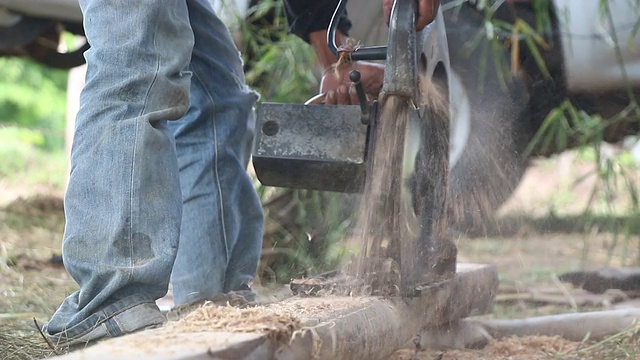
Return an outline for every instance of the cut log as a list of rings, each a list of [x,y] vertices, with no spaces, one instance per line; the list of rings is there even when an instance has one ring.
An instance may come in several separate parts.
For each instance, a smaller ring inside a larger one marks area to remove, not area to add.
[[[532,289],[527,292],[505,294],[501,293],[496,296],[495,303],[512,303],[525,302],[537,304],[547,304],[573,306],[581,307],[588,306],[600,306],[618,303],[628,298],[627,294],[621,291],[598,294],[591,293],[581,289],[570,289],[564,292],[558,289],[556,293],[544,292],[539,292],[534,289]]]
[[[570,341],[580,342],[587,338],[593,341],[599,341],[637,324],[640,319],[640,309],[624,309],[618,310],[564,314],[509,320],[486,320],[464,319],[457,323],[427,330],[421,333],[420,344],[421,348],[441,349],[460,348],[481,348],[492,338],[498,340],[514,336],[520,337],[529,336],[559,336]]]
[[[571,341],[582,341],[588,335],[590,340],[598,340],[621,331],[640,320],[640,309],[625,309],[623,310],[599,311],[593,312],[553,315],[512,320],[491,320],[478,322],[492,337],[498,339],[511,336],[528,336],[533,335],[560,336]]]
[[[418,298],[343,297],[293,298],[265,307],[265,310],[291,314],[300,320],[300,326],[286,341],[263,332],[238,332],[231,328],[205,330],[200,327],[195,334],[189,327],[166,327],[112,339],[59,358],[68,360],[124,358],[151,359],[341,359],[384,359],[419,334],[421,329],[455,322],[470,315],[478,315],[490,311],[498,286],[497,272],[491,265],[458,264],[458,273],[454,279],[421,289],[423,295]]]
[[[604,268],[592,271],[581,271],[565,273],[559,276],[560,280],[572,283],[575,287],[580,287],[588,291],[596,293],[602,293],[611,289],[616,289],[624,291],[629,291],[640,290],[640,268]]]

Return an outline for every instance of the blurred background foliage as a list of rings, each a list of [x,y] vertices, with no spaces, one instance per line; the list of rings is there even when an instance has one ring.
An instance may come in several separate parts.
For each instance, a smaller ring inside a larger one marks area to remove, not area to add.
[[[18,58],[0,58],[0,179],[29,184],[45,181],[59,187],[64,185],[64,171],[66,167],[64,157],[64,131],[65,127],[67,71],[51,69],[29,60]]]
[[[304,190],[264,187],[256,181],[255,185],[262,200],[265,213],[265,231],[260,276],[263,281],[286,282],[290,279],[335,269],[349,252],[343,241],[353,227],[354,196],[342,194]],[[261,101],[295,103],[303,103],[317,93],[319,85],[315,56],[310,46],[297,37],[290,35],[281,0],[263,0],[248,9],[247,20],[238,22],[235,32],[237,41],[244,58],[247,82],[261,94]]]
[[[17,58],[0,58],[0,126],[5,129],[10,128],[18,128],[22,130],[11,129],[9,135],[2,135],[3,139],[17,134],[16,139],[28,143],[44,150],[54,151],[63,149],[66,107],[66,88],[68,71],[52,69],[31,61]]]

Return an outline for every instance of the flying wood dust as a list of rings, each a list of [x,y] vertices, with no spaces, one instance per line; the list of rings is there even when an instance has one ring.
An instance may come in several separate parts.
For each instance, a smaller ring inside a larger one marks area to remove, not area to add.
[[[401,207],[402,184],[403,158],[407,125],[410,114],[417,111],[424,123],[424,137],[421,137],[420,154],[415,161],[416,171],[409,186],[414,196],[413,203],[419,219],[428,219],[427,223],[421,220],[421,225],[431,227],[429,232],[438,239],[445,238],[446,228],[444,217],[446,201],[446,184],[448,169],[448,140],[449,103],[442,88],[431,82],[421,81],[420,95],[423,100],[417,107],[409,98],[391,95],[381,97],[381,112],[377,122],[374,137],[374,146],[369,150],[370,162],[360,216],[357,222],[357,228],[360,233],[361,252],[346,266],[345,271],[355,275],[362,280],[370,293],[390,295],[397,294],[400,281],[400,265],[397,261],[401,255],[400,237],[402,224]]]

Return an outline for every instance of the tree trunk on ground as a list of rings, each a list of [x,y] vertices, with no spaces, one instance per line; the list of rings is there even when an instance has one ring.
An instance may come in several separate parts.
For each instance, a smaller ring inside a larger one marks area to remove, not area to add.
[[[509,320],[484,320],[466,319],[446,327],[428,330],[422,333],[420,344],[422,348],[444,349],[449,348],[481,348],[491,339],[497,340],[513,336],[521,337],[528,336],[559,336],[570,341],[580,342],[586,339],[594,341],[598,341],[622,331],[637,323],[640,319],[640,309],[624,309],[618,310],[564,314]]]

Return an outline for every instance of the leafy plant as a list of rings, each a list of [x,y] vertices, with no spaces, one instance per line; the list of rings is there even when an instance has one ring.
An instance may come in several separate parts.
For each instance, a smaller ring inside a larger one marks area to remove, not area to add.
[[[32,131],[40,133],[43,140],[36,144],[30,144],[46,150],[60,150],[64,148],[64,136],[66,105],[66,89],[67,75],[66,71],[50,69],[42,65],[21,58],[0,58],[0,125],[7,126],[11,125],[28,128]]]
[[[637,167],[630,159],[627,151],[615,156],[603,156],[602,148],[608,130],[630,121],[637,124],[640,120],[640,109],[631,83],[626,72],[620,44],[615,28],[609,1],[600,0],[598,4],[601,17],[605,22],[609,36],[625,81],[623,89],[629,104],[617,114],[607,117],[594,113],[590,113],[576,106],[571,98],[567,98],[547,114],[537,132],[525,150],[527,156],[537,153],[557,153],[574,147],[580,150],[591,149],[594,170],[579,179],[576,184],[589,177],[595,176],[597,180],[583,214],[587,220],[592,216],[591,209],[595,208],[607,214],[614,214],[617,210],[613,202],[614,194],[625,194],[629,199],[626,210],[632,214],[640,214],[637,178]],[[511,70],[509,74],[504,60],[496,60],[495,68],[505,76],[515,75],[521,70],[519,62],[522,42],[525,46],[526,50],[537,66],[537,70],[545,80],[550,81],[551,75],[542,52],[548,50],[552,24],[553,12],[551,0],[532,0],[531,5],[535,13],[533,24],[515,15],[511,23],[495,16],[504,4],[504,0],[479,0],[476,6],[485,13],[485,25],[469,43],[470,48],[474,46],[474,41],[483,36],[491,40],[495,49],[510,48],[511,58]],[[603,230],[613,232],[614,238],[608,251],[609,257],[622,236],[625,248],[630,250],[628,226],[619,226],[613,222]],[[627,46],[632,45],[640,25],[640,20],[634,24],[631,36],[626,41]],[[587,221],[586,231],[593,230],[593,224]],[[640,2],[631,2],[640,12]],[[635,260],[640,262],[640,256]]]
[[[302,103],[314,94],[318,87],[318,81],[313,71],[316,64],[314,55],[310,46],[300,39],[289,32],[287,20],[284,16],[282,1],[276,0],[261,0],[254,6],[249,8],[245,21],[240,22],[240,33],[242,34],[241,51],[244,57],[247,82],[261,94],[261,101],[267,101],[297,103]]]
[[[41,148],[46,138],[40,131],[14,126],[0,126],[0,179],[12,182],[18,182],[24,184],[44,183],[62,188],[65,180],[64,173],[67,167],[65,153],[61,151],[55,152],[47,151]]]
[[[256,182],[256,186],[265,210],[265,233],[261,271],[262,278],[279,281],[288,281],[292,278],[314,274],[336,268],[347,251],[342,242],[351,224],[350,203],[343,195],[334,193],[266,187]],[[239,31],[242,35],[241,48],[244,58],[247,83],[261,94],[261,101],[302,103],[317,93],[318,79],[313,70],[317,64],[311,46],[289,33],[288,24],[285,18],[281,0],[264,0],[249,8],[246,20],[239,22]]]

